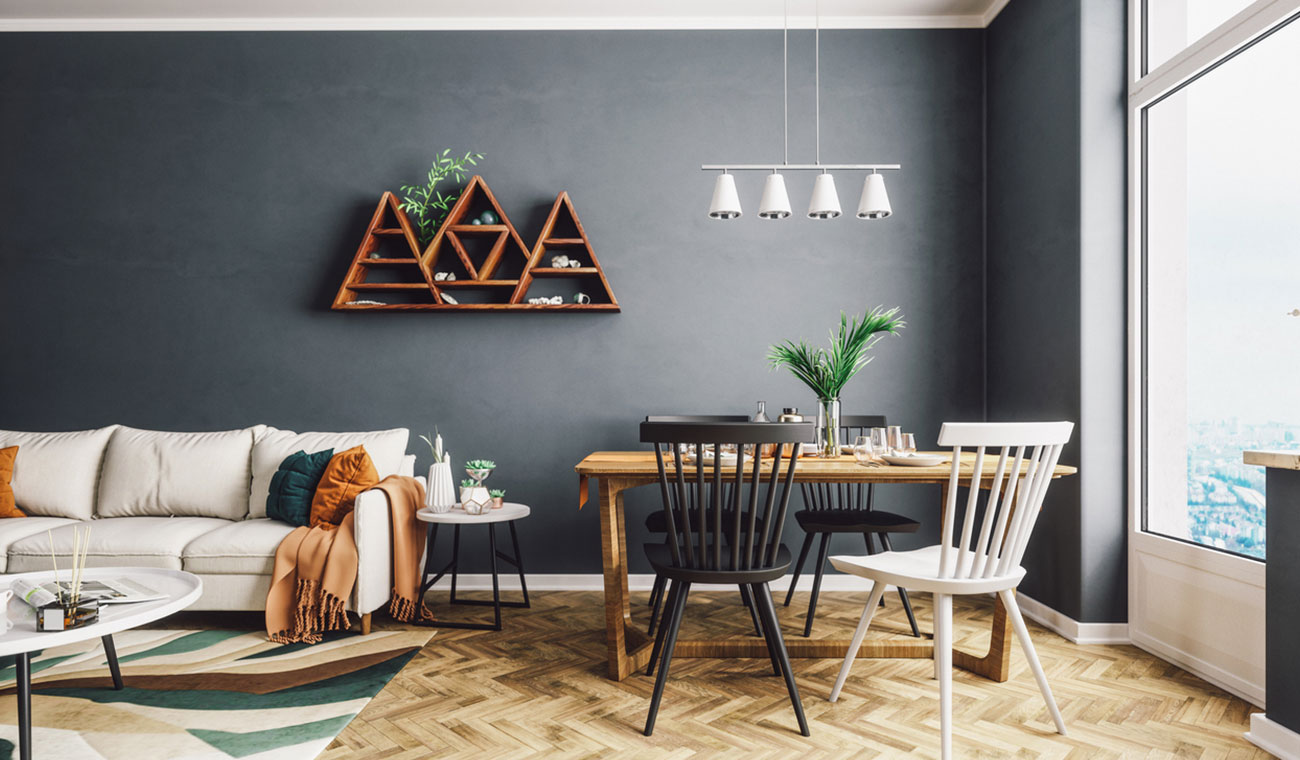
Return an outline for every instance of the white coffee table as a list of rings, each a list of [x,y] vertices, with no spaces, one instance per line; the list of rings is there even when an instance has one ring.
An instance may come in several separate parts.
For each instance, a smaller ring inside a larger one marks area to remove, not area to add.
[[[115,688],[121,690],[123,686],[112,635],[168,616],[192,604],[202,594],[202,582],[197,576],[183,571],[154,568],[86,568],[82,580],[127,578],[167,595],[158,601],[101,606],[99,620],[92,624],[67,631],[43,632],[36,630],[36,611],[20,599],[10,598],[7,610],[8,619],[14,626],[0,637],[0,656],[16,655],[16,679],[18,703],[19,760],[31,760],[31,652],[101,637]],[[54,581],[54,572],[44,571],[9,575],[0,580],[0,590],[6,589],[14,578],[38,583]],[[59,578],[66,580],[70,574],[64,569]]]
[[[425,565],[418,597],[422,600],[426,592],[450,571],[451,575],[451,604],[490,606],[494,607],[494,623],[435,621],[428,623],[434,627],[479,630],[501,631],[501,607],[526,608],[530,606],[515,524],[517,520],[527,517],[531,509],[525,504],[505,502],[500,509],[493,509],[480,515],[471,515],[458,507],[448,512],[435,512],[427,507],[416,512],[416,518],[428,524]],[[456,589],[459,554],[460,528],[464,525],[484,524],[488,526],[493,594],[493,601],[461,599],[456,598]],[[498,558],[517,568],[523,594],[523,601],[501,601],[497,563]],[[452,560],[434,575],[432,571],[434,546],[438,529],[443,523],[454,526]],[[511,557],[497,551],[495,533],[496,523],[508,522],[514,555]]]

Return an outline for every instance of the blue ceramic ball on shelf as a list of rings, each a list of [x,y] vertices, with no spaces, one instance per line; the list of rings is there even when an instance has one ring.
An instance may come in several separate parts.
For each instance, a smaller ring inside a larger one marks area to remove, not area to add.
[[[486,210],[478,217],[482,224],[493,225],[498,224],[500,220],[497,214],[491,210]]]
[[[480,218],[475,218],[470,221],[470,225],[478,226],[482,224],[483,223]]]

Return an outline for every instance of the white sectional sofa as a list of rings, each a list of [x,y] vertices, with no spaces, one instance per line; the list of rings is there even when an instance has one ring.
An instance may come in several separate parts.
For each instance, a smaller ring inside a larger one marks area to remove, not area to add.
[[[284,458],[297,451],[341,450],[364,444],[381,478],[392,474],[413,475],[414,456],[407,456],[408,429],[350,433],[295,433],[261,425],[240,430],[198,433],[150,431],[118,426],[75,432],[48,433],[0,431],[0,448],[19,445],[12,482],[17,504],[28,517],[0,519],[0,574],[51,569],[51,542],[60,567],[70,566],[74,526],[92,526],[87,567],[144,566],[186,570],[203,578],[203,595],[191,610],[263,610],[277,545],[294,527],[265,517],[270,480]],[[369,613],[387,603],[392,586],[390,527],[386,498],[373,489],[362,493],[356,503],[355,530],[359,557],[358,580],[348,609],[363,616],[363,629],[368,629]]]

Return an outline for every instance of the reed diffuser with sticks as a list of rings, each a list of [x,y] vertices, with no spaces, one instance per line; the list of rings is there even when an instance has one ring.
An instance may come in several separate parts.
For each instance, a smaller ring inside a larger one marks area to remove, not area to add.
[[[74,543],[70,573],[66,582],[61,579],[52,534],[48,532],[54,576],[55,599],[38,608],[37,627],[39,631],[61,631],[88,625],[97,621],[100,605],[97,599],[81,599],[82,580],[90,542],[91,527],[87,526],[84,533],[74,527]]]

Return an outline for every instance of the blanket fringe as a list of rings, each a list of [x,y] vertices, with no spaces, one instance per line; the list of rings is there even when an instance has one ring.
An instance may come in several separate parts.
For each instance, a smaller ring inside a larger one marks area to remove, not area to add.
[[[324,631],[345,630],[350,627],[343,600],[322,589],[318,581],[312,580],[298,580],[296,592],[298,603],[294,616],[294,629],[278,631],[268,637],[271,641],[282,644],[297,643],[315,644],[322,640]]]
[[[389,609],[390,615],[399,622],[414,622],[417,618],[417,605],[414,599],[400,595],[395,587],[391,591],[391,597]],[[418,620],[429,620],[434,617],[421,600],[418,606]]]

